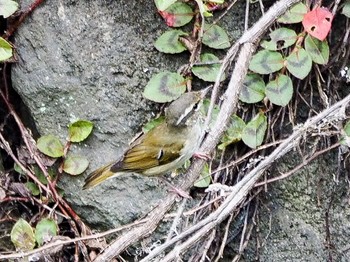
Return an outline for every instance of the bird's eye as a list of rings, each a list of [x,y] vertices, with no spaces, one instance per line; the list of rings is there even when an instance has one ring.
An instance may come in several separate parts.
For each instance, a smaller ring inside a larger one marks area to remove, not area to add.
[[[199,108],[200,103],[198,102],[194,104],[193,109],[193,110],[197,111]]]

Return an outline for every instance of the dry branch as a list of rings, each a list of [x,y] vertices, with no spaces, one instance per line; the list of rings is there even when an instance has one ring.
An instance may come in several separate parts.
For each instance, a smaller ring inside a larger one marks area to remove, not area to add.
[[[235,111],[237,107],[238,97],[242,84],[246,74],[249,61],[252,54],[255,49],[253,43],[257,42],[271,24],[293,4],[300,2],[300,0],[280,0],[272,6],[269,10],[251,29],[246,32],[228,52],[221,67],[220,73],[217,78],[219,80],[222,74],[227,68],[232,61],[239,47],[243,44],[242,50],[237,62],[228,87],[223,97],[223,103],[215,125],[206,138],[200,151],[209,154],[214,151],[222,135],[226,128],[231,116]],[[168,210],[171,208],[175,201],[175,196],[170,194],[158,207],[148,214],[148,222],[142,226],[136,227],[118,238],[101,254],[94,261],[109,261],[118,255],[129,246],[134,243],[153,232]],[[186,175],[182,177],[181,186],[182,190],[187,190],[193,185],[204,165],[204,160],[197,159],[192,165]],[[216,81],[213,89],[211,105],[209,109],[209,114],[214,104],[214,100],[218,92],[219,81]],[[220,218],[227,215],[221,214]]]

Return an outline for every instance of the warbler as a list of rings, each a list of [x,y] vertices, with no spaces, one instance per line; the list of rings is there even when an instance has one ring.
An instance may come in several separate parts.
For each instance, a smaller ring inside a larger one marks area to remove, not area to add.
[[[147,176],[158,176],[181,167],[199,148],[203,135],[204,116],[200,109],[204,98],[209,88],[199,91],[195,91],[182,94],[179,98],[172,102],[165,111],[165,119],[162,123],[136,139],[119,159],[108,164],[92,172],[85,180],[84,189],[93,187],[108,179],[127,173],[136,173]]]

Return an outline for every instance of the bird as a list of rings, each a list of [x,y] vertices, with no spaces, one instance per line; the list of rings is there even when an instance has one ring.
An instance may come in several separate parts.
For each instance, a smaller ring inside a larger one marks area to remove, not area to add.
[[[204,115],[201,109],[204,98],[209,88],[202,89],[204,90],[187,92],[183,94],[177,99],[170,103],[169,107],[165,109],[165,120],[160,124],[138,138],[134,141],[119,159],[93,171],[85,180],[84,189],[91,188],[108,179],[128,173],[135,173],[146,176],[159,176],[179,168],[198,151],[204,132]]]

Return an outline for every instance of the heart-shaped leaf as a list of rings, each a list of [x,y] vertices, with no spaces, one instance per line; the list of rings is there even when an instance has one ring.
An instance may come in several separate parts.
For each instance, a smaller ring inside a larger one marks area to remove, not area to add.
[[[202,40],[202,43],[212,48],[217,49],[224,49],[230,47],[229,39],[227,34],[224,29],[217,25],[207,25],[207,23],[204,27],[204,32]]]
[[[243,84],[239,98],[242,102],[249,103],[256,103],[261,101],[265,96],[265,84],[262,78],[257,74],[247,74]]]
[[[51,241],[52,237],[56,236],[58,231],[58,227],[56,223],[53,219],[44,218],[37,223],[35,231],[35,238],[39,246],[43,246],[42,245]]]
[[[292,45],[296,42],[297,36],[297,35],[294,30],[289,29],[284,27],[275,30],[269,34],[271,40],[269,41],[266,40],[262,41],[261,46],[266,49],[273,51],[280,50],[288,47]]]
[[[10,0],[0,0],[0,15],[1,15],[5,18],[6,18],[12,15],[18,8],[18,3],[14,1]]]
[[[267,128],[267,119],[264,113],[259,113],[247,124],[243,131],[242,138],[243,142],[248,146],[254,149],[262,144]]]
[[[291,74],[300,79],[304,79],[309,73],[311,71],[312,65],[312,60],[309,54],[303,48],[299,48],[288,56],[286,60],[286,67]]]
[[[205,53],[200,56],[200,62],[203,63],[209,63],[206,65],[193,66],[192,71],[194,75],[203,80],[209,82],[215,82],[218,74],[220,70],[221,64],[219,61],[219,57],[218,59],[215,55],[209,53]],[[223,74],[220,80],[221,81],[225,80],[225,75]],[[214,63],[217,62],[219,63]]]
[[[333,18],[333,14],[326,8],[318,7],[313,10],[307,13],[304,17],[302,23],[305,29],[309,34],[318,39],[322,41],[326,38],[330,30]]]
[[[327,64],[329,59],[329,48],[328,44],[326,40],[322,41],[319,40],[315,38],[310,35],[307,35],[305,39],[305,49],[311,57],[312,61],[318,64]]]
[[[53,135],[44,135],[38,139],[37,144],[38,149],[43,153],[48,156],[56,158],[60,157],[64,155],[64,147],[60,140],[55,136]]]
[[[176,53],[180,53],[186,50],[186,47],[179,41],[179,37],[181,36],[188,35],[188,34],[180,30],[169,30],[161,35],[156,41],[154,45],[158,51],[165,53],[175,54]]]
[[[291,79],[288,76],[281,74],[277,76],[275,80],[269,82],[266,86],[266,91],[265,89],[266,96],[272,103],[280,106],[284,106],[288,104],[292,97],[293,93],[293,87]]]
[[[18,251],[28,251],[33,249],[35,245],[35,239],[33,229],[29,224],[28,222],[21,218],[15,223],[15,224],[12,229],[10,234],[12,242]]]
[[[71,175],[78,175],[84,172],[87,168],[89,164],[88,160],[84,157],[80,156],[68,156],[64,161],[63,166],[63,170],[67,173]]]
[[[245,122],[239,117],[237,115],[233,115],[231,118],[230,125],[224,134],[224,135],[221,140],[221,144],[217,147],[221,150],[222,150],[231,144],[239,141],[242,139],[242,135],[243,131],[246,126]]]
[[[5,38],[0,37],[0,61],[4,61],[12,57],[13,53],[13,49],[11,44],[4,39]]]
[[[290,24],[297,23],[298,23],[302,21],[304,17],[308,10],[307,6],[303,3],[298,3],[292,7],[283,15],[276,20],[280,23]]]
[[[144,97],[148,99],[156,102],[163,103],[172,101],[176,99],[185,92],[186,88],[186,82],[184,78],[179,74],[166,71],[167,72],[161,72],[156,75],[152,77],[146,86],[143,93]]]
[[[250,70],[259,74],[269,74],[277,71],[284,67],[284,60],[281,54],[278,52],[266,50],[262,50],[258,52],[253,56],[251,61],[249,67]]]
[[[89,121],[83,120],[79,120],[75,122],[70,124],[68,128],[69,136],[69,141],[74,142],[80,142],[84,140],[91,134],[93,127],[93,123]]]
[[[166,22],[167,25],[171,27],[180,27],[188,23],[192,20],[194,14],[190,6],[185,3],[180,2],[176,2],[171,5],[165,10],[163,11],[159,11],[160,14]]]

